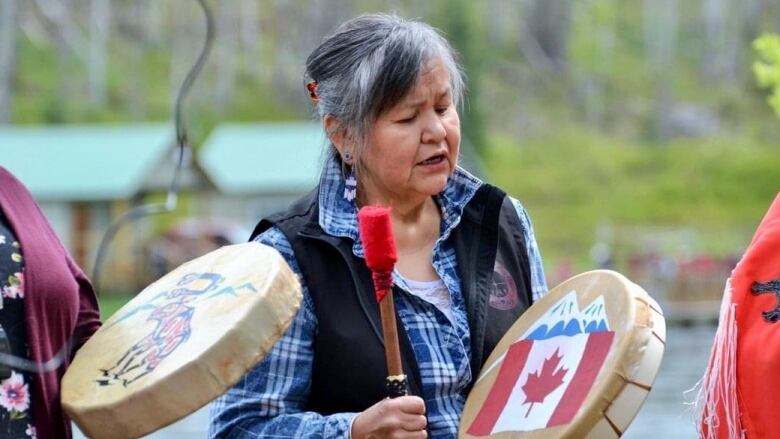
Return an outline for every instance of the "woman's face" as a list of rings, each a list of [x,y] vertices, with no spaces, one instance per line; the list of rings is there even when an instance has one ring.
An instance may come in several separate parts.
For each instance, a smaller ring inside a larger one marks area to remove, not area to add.
[[[399,202],[403,203],[416,202],[441,192],[455,169],[459,152],[460,132],[459,116],[453,103],[450,79],[445,65],[440,58],[435,58],[426,63],[425,68],[418,81],[406,96],[396,105],[379,116],[370,131],[367,146],[360,158],[361,163],[358,188],[361,201],[367,204],[395,205]]]

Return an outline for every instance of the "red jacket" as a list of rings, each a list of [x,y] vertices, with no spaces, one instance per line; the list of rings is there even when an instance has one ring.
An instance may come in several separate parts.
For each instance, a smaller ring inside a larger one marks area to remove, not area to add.
[[[719,325],[708,369],[705,373],[700,401],[701,419],[701,437],[706,438],[728,439],[735,438],[759,439],[778,437],[778,408],[780,404],[780,354],[780,195],[779,193],[758,228],[744,255],[732,273],[726,289]]]
[[[82,271],[74,262],[63,246],[26,188],[4,168],[0,167],[0,206],[21,245],[25,261],[24,308],[31,359],[41,365],[53,358],[69,341],[73,341],[73,349],[62,366],[55,370],[34,375],[31,392],[33,417],[38,437],[42,439],[71,437],[70,421],[63,412],[60,403],[60,381],[75,352],[100,326],[98,305],[92,286]]]

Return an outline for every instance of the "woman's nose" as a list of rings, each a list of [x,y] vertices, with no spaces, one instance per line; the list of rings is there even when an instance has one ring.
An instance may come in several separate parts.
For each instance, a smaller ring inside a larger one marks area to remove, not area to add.
[[[422,143],[440,143],[445,139],[447,132],[440,115],[436,111],[431,111],[430,114],[426,115],[425,123],[422,134]]]

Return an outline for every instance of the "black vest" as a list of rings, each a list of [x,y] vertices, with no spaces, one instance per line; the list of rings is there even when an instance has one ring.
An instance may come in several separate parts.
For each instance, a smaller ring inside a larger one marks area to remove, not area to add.
[[[375,299],[371,274],[363,259],[352,254],[352,240],[325,234],[319,226],[318,188],[294,203],[289,210],[263,219],[255,228],[251,239],[273,226],[278,227],[290,242],[313,302],[318,322],[314,343],[314,359],[311,392],[306,409],[323,414],[363,411],[386,396],[385,379],[387,374],[379,308]],[[532,302],[529,261],[519,219],[510,198],[498,188],[483,184],[465,208],[461,221],[448,238],[455,247],[471,337],[471,356],[472,384],[488,356],[507,330]],[[407,375],[411,394],[422,395],[418,366],[407,335],[399,319],[398,329],[403,368]],[[394,287],[394,295],[406,294]]]

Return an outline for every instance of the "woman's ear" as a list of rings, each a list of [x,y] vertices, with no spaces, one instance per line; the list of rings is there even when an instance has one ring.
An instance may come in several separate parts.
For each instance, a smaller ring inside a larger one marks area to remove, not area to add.
[[[344,153],[346,144],[345,139],[345,131],[342,126],[340,121],[334,116],[328,113],[323,119],[323,124],[326,134],[338,151],[341,156]]]

